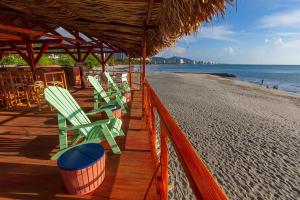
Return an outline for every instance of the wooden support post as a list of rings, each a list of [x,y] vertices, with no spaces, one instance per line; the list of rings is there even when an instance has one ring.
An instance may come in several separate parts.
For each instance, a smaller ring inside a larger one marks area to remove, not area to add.
[[[49,46],[49,44],[47,43],[43,43],[43,44],[38,54],[35,58],[34,61],[34,65],[36,66],[43,55],[47,50]]]
[[[128,75],[129,79],[129,85],[132,89],[132,71],[131,58],[129,54],[128,60],[129,68],[128,72],[129,70],[129,77]]]
[[[143,60],[141,56],[140,61],[140,68],[139,72],[141,72],[139,74],[140,78],[139,76],[140,86],[141,90],[142,88],[142,72],[143,74],[142,69],[142,64],[143,66],[142,61]]]
[[[146,40],[144,36],[142,51],[142,64],[143,70],[142,77],[143,85],[145,81],[146,69]]]
[[[106,70],[106,65],[105,67],[106,64],[105,59],[105,55],[103,47],[103,43],[101,43],[101,60],[102,68],[102,72],[105,72]]]
[[[145,38],[146,38],[144,34],[144,37],[142,47],[142,73],[141,82],[142,86],[141,84],[142,90],[142,98],[145,98],[144,92],[145,88],[144,86],[145,80],[145,76],[146,60],[146,42]],[[144,108],[143,106],[143,110],[144,112]]]
[[[31,71],[34,73],[36,69],[36,65],[34,61],[34,53],[32,43],[27,43],[26,45],[27,53],[28,61],[31,68]]]
[[[161,190],[162,199],[168,199],[168,148],[167,144],[168,138],[168,131],[165,124],[163,120],[160,121],[160,125],[161,131],[160,130],[161,138],[161,179],[162,181]]]
[[[83,64],[82,62],[81,64],[82,60],[81,53],[80,43],[78,42],[76,42],[77,56],[77,61],[80,62],[79,71],[80,73],[81,87],[83,90],[85,87],[83,73],[82,63]],[[77,31],[76,30],[75,35],[76,39],[80,38],[79,37],[79,32]]]

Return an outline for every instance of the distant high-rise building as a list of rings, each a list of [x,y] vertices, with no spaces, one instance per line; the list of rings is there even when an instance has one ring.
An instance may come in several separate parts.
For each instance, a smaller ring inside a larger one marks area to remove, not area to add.
[[[113,58],[118,59],[125,59],[129,57],[124,53],[115,53],[113,56]]]
[[[184,60],[182,59],[180,59],[180,64],[184,64]]]

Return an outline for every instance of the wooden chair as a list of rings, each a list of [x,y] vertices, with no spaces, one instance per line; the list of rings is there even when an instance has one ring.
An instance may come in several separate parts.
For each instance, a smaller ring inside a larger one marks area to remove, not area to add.
[[[4,102],[7,109],[9,109],[13,107],[17,107],[24,106],[23,102],[21,101],[24,99],[24,95],[20,93],[18,89],[16,88],[15,83],[14,83],[10,72],[1,72],[0,75],[0,83],[1,91],[3,91],[2,97]],[[25,98],[26,100],[26,97]],[[28,107],[28,104],[27,105]]]
[[[106,77],[108,81],[109,85],[109,93],[119,93],[119,94],[123,93],[127,93],[131,91],[131,90],[127,82],[122,82],[118,84],[115,83],[112,78],[108,72],[104,72],[104,74]]]
[[[89,113],[85,113],[67,90],[63,88],[54,86],[50,86],[45,89],[45,100],[58,110],[58,115],[59,139],[59,146],[60,150],[50,158],[52,159],[56,159],[66,151],[71,148],[86,143],[98,143],[106,138],[114,154],[120,154],[121,152],[114,138],[118,136],[124,136],[124,133],[121,128],[122,122],[120,119],[116,119],[110,109],[104,109],[98,110],[94,112]],[[109,118],[106,120],[102,120],[94,122],[91,122],[87,115],[94,115],[99,113],[104,111]],[[67,132],[70,131],[74,131],[75,133],[72,139],[70,144],[68,143]],[[71,126],[67,126],[67,121],[71,123]]]
[[[96,78],[92,76],[88,76],[88,80],[93,87],[94,89],[94,110],[100,109],[99,108],[99,103],[100,105],[103,101],[105,103],[103,104],[102,104],[100,108],[104,107],[108,105],[112,105],[117,104],[121,106],[123,112],[126,113],[126,97],[124,97],[121,95],[117,94],[113,94],[109,96],[107,94],[102,87],[99,82]],[[112,97],[113,99],[113,100],[111,99]]]
[[[41,101],[44,97],[43,98],[44,90],[44,83],[41,81],[34,81],[34,78],[32,73],[30,72],[18,72],[16,75],[17,78],[15,78],[19,81],[18,85],[19,83],[21,85],[20,89],[27,95],[29,103],[30,105],[30,102],[37,103],[37,104],[40,110],[41,108]]]

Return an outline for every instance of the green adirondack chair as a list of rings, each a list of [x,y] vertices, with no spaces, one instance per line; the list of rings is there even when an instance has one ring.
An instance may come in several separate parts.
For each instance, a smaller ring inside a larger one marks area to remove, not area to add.
[[[58,115],[59,141],[59,146],[60,150],[55,154],[51,158],[52,160],[57,159],[67,150],[76,146],[86,143],[98,143],[105,139],[107,140],[114,154],[120,154],[121,152],[114,138],[118,136],[124,136],[124,133],[121,128],[122,122],[120,119],[116,119],[110,109],[100,109],[96,111],[89,113],[85,113],[78,104],[72,96],[66,89],[59,87],[54,86],[50,86],[45,89],[45,100],[58,110]],[[91,122],[87,115],[94,115],[100,112],[106,112],[108,119]],[[68,140],[67,135],[68,131],[74,131],[75,133],[72,138],[71,143]],[[71,125],[72,126],[67,126],[67,120]]]
[[[98,80],[93,76],[88,76],[88,80],[93,87],[94,89],[94,110],[98,110],[100,104],[100,109],[103,108],[104,108],[109,105],[113,105],[117,104],[121,106],[122,111],[125,113],[127,113],[126,108],[127,108],[126,101],[126,97],[116,93],[109,96],[107,94],[103,88],[100,84]],[[111,99],[112,97],[113,99],[113,100]],[[102,102],[102,106],[101,104]]]
[[[127,82],[123,82],[118,85],[122,88],[119,88],[117,84],[114,82],[112,78],[108,72],[104,72],[105,75],[108,81],[109,85],[109,92],[111,93],[115,93],[119,94],[126,93],[130,92],[131,90]]]

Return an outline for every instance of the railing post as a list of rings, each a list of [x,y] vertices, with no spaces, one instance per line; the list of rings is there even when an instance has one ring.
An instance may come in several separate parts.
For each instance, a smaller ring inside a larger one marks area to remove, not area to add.
[[[161,146],[161,171],[162,187],[161,196],[162,194],[162,199],[168,199],[168,148],[167,144],[168,138],[168,131],[165,124],[163,120],[161,120],[160,122]]]

